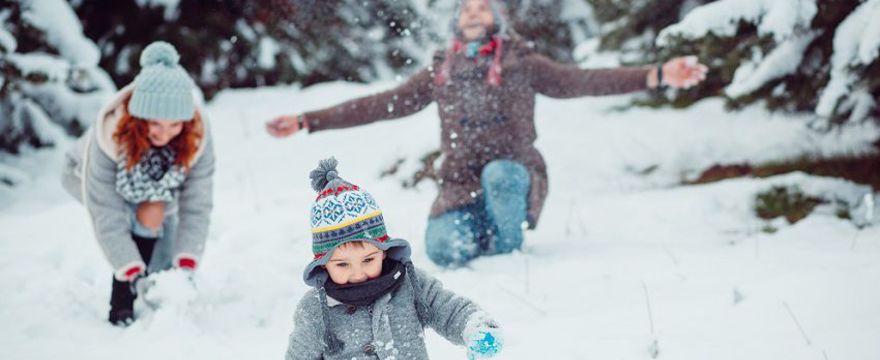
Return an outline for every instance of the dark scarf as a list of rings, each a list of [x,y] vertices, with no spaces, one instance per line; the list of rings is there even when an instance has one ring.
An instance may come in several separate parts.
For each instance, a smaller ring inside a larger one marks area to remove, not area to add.
[[[152,147],[142,159],[140,163],[143,168],[145,174],[155,181],[159,181],[174,163],[177,154],[171,146],[164,146],[162,147]]]
[[[386,258],[383,262],[382,267],[382,271],[379,277],[361,283],[353,284],[338,285],[331,280],[326,282],[324,286],[327,295],[347,305],[368,306],[372,304],[379,298],[399,288],[403,281],[406,274],[406,268],[404,264],[390,258]]]
[[[412,288],[417,314],[420,320],[424,323],[428,323],[430,314],[424,301],[420,299],[421,287],[417,277],[415,273],[415,269],[411,261],[407,260],[405,264],[389,258],[387,258],[383,263],[383,276],[367,282],[374,281],[384,277],[393,279],[395,274],[401,271],[401,275],[394,281],[396,283],[391,287],[385,293],[392,291],[400,286],[408,272],[410,275],[410,283]],[[334,354],[341,350],[345,344],[331,331],[329,313],[327,304],[328,288],[329,286],[341,287],[328,279],[320,286],[317,289],[322,305],[322,316],[325,326],[325,330],[323,336],[329,354]],[[374,297],[368,304],[372,304],[372,302],[383,295],[379,295]],[[334,296],[334,298],[342,302],[342,300]],[[336,296],[345,297],[342,295],[336,294]],[[386,268],[389,269],[386,273]]]

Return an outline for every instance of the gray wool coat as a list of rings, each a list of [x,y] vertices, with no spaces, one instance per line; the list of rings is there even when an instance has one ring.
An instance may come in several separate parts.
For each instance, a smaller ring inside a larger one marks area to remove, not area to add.
[[[380,298],[369,307],[358,307],[342,304],[328,297],[327,305],[323,304],[316,289],[309,290],[300,301],[294,315],[294,329],[289,338],[289,344],[286,355],[286,360],[346,360],[359,359],[415,360],[428,359],[424,338],[424,328],[429,327],[454,344],[465,345],[464,330],[469,321],[489,318],[476,304],[443,288],[440,281],[420,270],[415,271],[421,292],[418,296],[427,308],[426,320],[419,318],[410,277],[412,273],[407,273],[404,283],[399,289]],[[327,326],[344,343],[343,348],[335,354],[327,354],[323,333]],[[325,324],[322,315],[323,306],[329,306],[329,324]]]
[[[134,88],[132,84],[119,91],[113,100],[102,109],[95,123],[66,154],[66,159],[62,182],[63,187],[87,208],[98,243],[114,270],[115,278],[125,280],[125,273],[133,267],[144,269],[159,270],[171,267],[174,259],[184,256],[197,260],[201,259],[208,230],[213,203],[213,191],[214,153],[207,119],[203,114],[204,136],[183,184],[174,200],[166,208],[166,224],[176,224],[173,229],[166,229],[156,246],[151,264],[144,264],[131,235],[132,227],[132,204],[127,203],[116,190],[117,161],[122,161],[118,147],[111,137],[121,117],[121,109]],[[167,221],[172,216],[176,221]]]

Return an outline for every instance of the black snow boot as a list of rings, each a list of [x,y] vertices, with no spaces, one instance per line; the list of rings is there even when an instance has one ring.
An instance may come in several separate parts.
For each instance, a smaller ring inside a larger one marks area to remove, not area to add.
[[[110,303],[109,322],[117,326],[126,326],[130,324],[134,321],[134,302],[137,296],[134,290],[134,284],[130,281],[120,281],[113,277],[112,289]],[[157,238],[145,238],[132,234],[132,237],[145,264],[149,264]]]
[[[119,281],[114,277],[113,279],[110,303],[109,320],[113,325],[120,326],[128,326],[134,319],[134,312],[133,305],[136,297],[131,288],[131,283],[127,281]]]

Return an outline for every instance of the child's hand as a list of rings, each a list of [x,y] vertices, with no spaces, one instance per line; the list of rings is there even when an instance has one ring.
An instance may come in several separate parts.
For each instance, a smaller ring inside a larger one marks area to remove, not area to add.
[[[503,338],[500,330],[495,323],[490,321],[481,323],[471,329],[467,329],[468,333],[466,336],[468,351],[468,356],[469,360],[482,359],[493,357],[499,353],[503,347]]]

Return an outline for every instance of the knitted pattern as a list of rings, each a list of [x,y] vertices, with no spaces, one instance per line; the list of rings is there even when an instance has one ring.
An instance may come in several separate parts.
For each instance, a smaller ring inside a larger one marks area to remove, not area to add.
[[[178,63],[180,57],[175,48],[167,42],[157,41],[148,45],[142,53],[140,59],[141,70],[134,80],[135,86],[128,108],[131,115],[142,119],[172,121],[187,121],[192,119],[195,111],[192,91],[195,87],[194,83],[187,73]]]
[[[328,251],[345,242],[359,240],[374,240],[380,242],[387,241],[388,237],[379,205],[370,194],[338,177],[335,170],[336,166],[336,160],[331,158],[321,162],[318,169],[312,172],[313,187],[320,190],[319,194],[311,209],[311,225],[313,237],[313,253],[316,259],[323,257]]]
[[[157,201],[172,202],[186,178],[186,173],[182,167],[173,164],[174,158],[174,152],[168,147],[161,148],[151,148],[131,170],[126,169],[126,160],[119,161],[117,165],[116,190],[128,203],[137,204],[147,201],[152,202]]]

